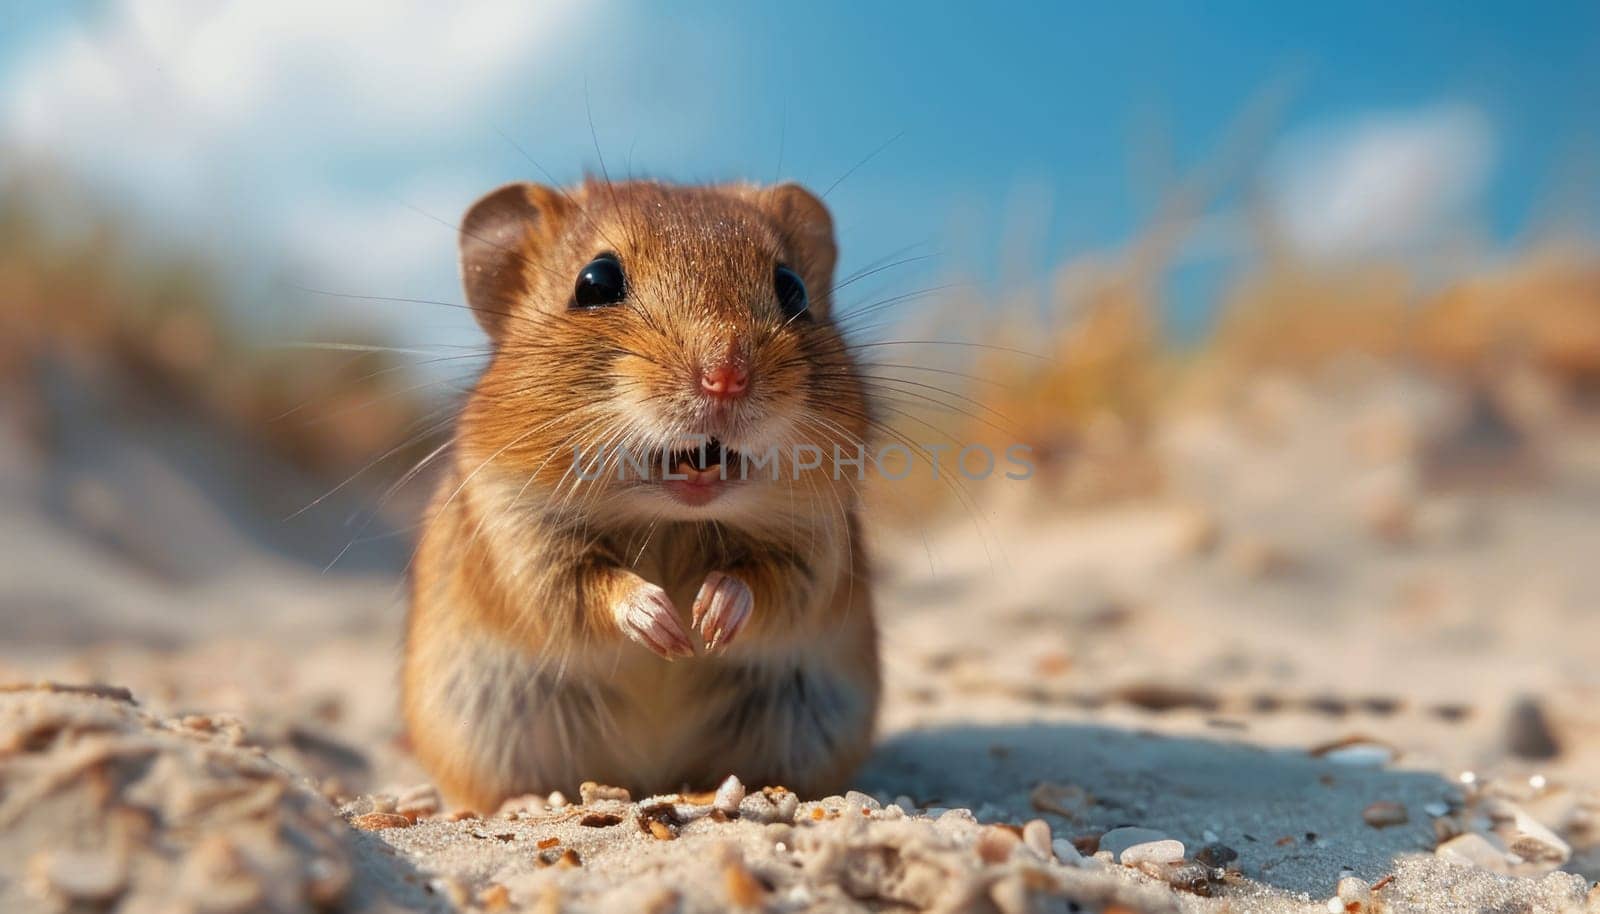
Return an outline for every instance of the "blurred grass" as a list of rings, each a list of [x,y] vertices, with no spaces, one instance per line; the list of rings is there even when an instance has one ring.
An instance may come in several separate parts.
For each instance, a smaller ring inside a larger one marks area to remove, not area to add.
[[[897,434],[922,441],[934,425],[948,441],[985,444],[998,452],[1014,441],[1030,446],[1039,472],[1029,491],[1029,506],[1051,510],[1156,494],[1163,486],[1154,438],[1166,419],[1188,407],[1220,403],[1265,376],[1311,379],[1350,359],[1362,359],[1429,377],[1445,385],[1495,396],[1496,388],[1536,381],[1567,417],[1600,411],[1600,251],[1569,240],[1527,250],[1509,262],[1465,269],[1454,279],[1433,285],[1402,263],[1378,262],[1321,265],[1279,256],[1260,258],[1238,274],[1216,304],[1211,328],[1197,340],[1180,344],[1163,329],[1162,261],[1129,256],[1120,268],[1095,260],[1067,264],[1058,272],[1046,314],[1033,326],[1003,322],[979,337],[982,355],[949,367],[992,382],[945,386],[958,409],[924,407],[888,422]],[[943,508],[958,510],[975,496],[932,481],[926,471],[894,485],[878,484],[874,494],[892,516],[903,518]],[[955,462],[944,458],[941,473],[949,477]],[[1045,358],[1018,357],[1019,349]]]
[[[1536,247],[1509,261],[1465,269],[1441,284],[1396,261],[1328,265],[1297,261],[1267,237],[1214,304],[1209,332],[1181,344],[1164,328],[1163,280],[1183,233],[1181,219],[1164,222],[1114,257],[1085,258],[1063,264],[1049,281],[1045,309],[995,308],[958,286],[930,311],[972,316],[959,336],[980,345],[913,361],[941,373],[883,383],[888,431],[903,441],[950,444],[940,461],[943,481],[923,471],[874,493],[891,518],[957,508],[976,496],[953,477],[959,446],[980,443],[1001,454],[1014,442],[1029,446],[1039,475],[1028,496],[1035,506],[1051,510],[1154,494],[1164,485],[1154,443],[1163,424],[1176,410],[1223,397],[1265,374],[1313,375],[1351,356],[1375,360],[1465,386],[1494,386],[1500,378],[1536,376],[1570,409],[1589,411],[1600,401],[1600,256],[1592,246],[1573,242]],[[138,245],[136,228],[44,182],[16,182],[0,190],[0,388],[47,429],[45,389],[51,372],[65,366],[82,382],[139,395],[245,435],[318,479],[338,481],[386,452],[393,461],[364,481],[386,485],[432,444],[419,434],[439,406],[417,385],[418,367],[384,351],[379,332],[351,326],[298,327],[286,336],[370,343],[377,350],[357,353],[268,347],[231,317],[242,307],[215,265]]]
[[[0,186],[0,345],[0,388],[28,420],[36,444],[49,448],[48,386],[63,373],[111,398],[139,408],[173,411],[213,423],[256,442],[318,479],[342,478],[379,453],[403,445],[430,405],[406,392],[406,365],[380,350],[357,353],[291,349],[266,343],[230,316],[245,304],[230,301],[230,285],[215,264],[138,243],[138,229],[46,178],[32,176]],[[331,323],[306,335],[383,345],[379,333]]]

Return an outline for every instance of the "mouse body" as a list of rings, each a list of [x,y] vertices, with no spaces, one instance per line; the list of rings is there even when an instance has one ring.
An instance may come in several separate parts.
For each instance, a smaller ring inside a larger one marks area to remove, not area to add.
[[[508,796],[575,788],[588,779],[646,794],[711,787],[727,775],[814,795],[840,790],[870,749],[880,693],[877,635],[859,513],[872,413],[858,366],[831,313],[835,246],[831,217],[821,201],[798,185],[680,185],[590,180],[569,189],[514,183],[488,194],[469,209],[458,234],[466,299],[492,342],[490,361],[463,405],[447,466],[426,517],[413,570],[402,674],[402,708],[413,749],[452,804],[491,812]]]

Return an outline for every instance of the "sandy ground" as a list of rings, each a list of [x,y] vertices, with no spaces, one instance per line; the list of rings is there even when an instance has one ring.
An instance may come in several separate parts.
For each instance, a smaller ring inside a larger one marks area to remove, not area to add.
[[[620,798],[602,789],[523,801],[482,819],[442,811],[402,743],[393,706],[401,592],[380,556],[331,573],[246,530],[150,445],[122,443],[88,470],[45,469],[19,441],[0,448],[0,554],[5,554],[0,682],[102,683],[128,692],[16,689],[0,694],[0,910],[723,910],[1582,911],[1600,867],[1600,664],[1595,663],[1600,623],[1600,431],[1571,416],[1505,414],[1468,395],[1368,367],[1311,384],[1262,381],[1225,407],[1173,419],[1161,437],[1169,494],[1095,510],[1045,511],[1027,482],[980,492],[982,511],[930,520],[924,529],[876,531],[887,683],[881,745],[849,796],[817,799],[730,783],[720,797]],[[152,477],[192,501],[195,510],[151,529]],[[194,542],[209,550],[205,575],[168,574]]]

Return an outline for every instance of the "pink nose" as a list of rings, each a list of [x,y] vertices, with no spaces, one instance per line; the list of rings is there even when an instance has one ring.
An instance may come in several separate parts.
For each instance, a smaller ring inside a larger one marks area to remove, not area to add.
[[[732,362],[725,362],[704,371],[701,378],[701,389],[710,396],[719,399],[733,399],[743,396],[748,389],[749,377],[748,372],[741,366]]]

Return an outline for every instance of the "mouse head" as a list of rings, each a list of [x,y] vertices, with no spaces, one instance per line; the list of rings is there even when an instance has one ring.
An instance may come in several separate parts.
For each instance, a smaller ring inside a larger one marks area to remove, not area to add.
[[[728,520],[770,516],[778,500],[793,506],[795,490],[836,489],[835,448],[853,460],[865,446],[867,415],[862,385],[830,311],[836,248],[831,218],[821,201],[798,185],[677,186],[651,182],[590,182],[570,190],[515,183],[490,193],[469,209],[460,231],[461,265],[468,302],[495,346],[493,358],[464,412],[461,441],[485,472],[554,497],[546,503],[622,515]]]

